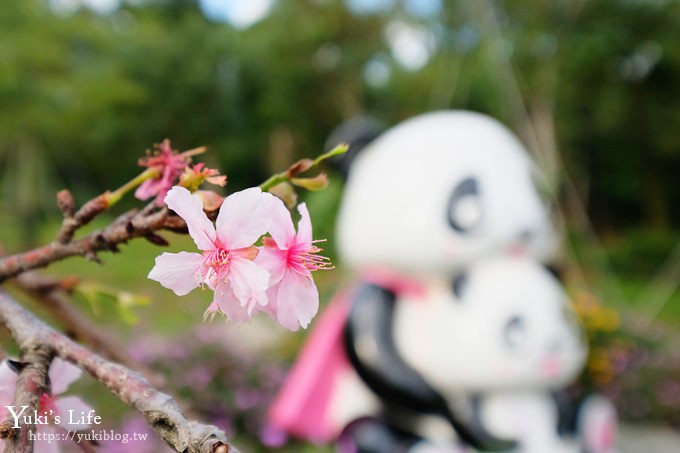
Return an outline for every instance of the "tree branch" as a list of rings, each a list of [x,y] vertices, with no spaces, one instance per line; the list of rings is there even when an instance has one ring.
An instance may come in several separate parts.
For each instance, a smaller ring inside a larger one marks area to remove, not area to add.
[[[64,216],[64,220],[57,236],[57,242],[64,244],[69,243],[78,229],[87,224],[98,215],[109,207],[105,193],[86,202],[78,211],[74,213],[74,200],[69,190],[63,190],[57,193],[57,203],[59,208]]]
[[[139,369],[139,364],[133,363],[128,355],[122,352],[126,349],[109,335],[101,327],[97,326],[72,306],[68,298],[67,291],[64,287],[65,283],[61,280],[41,275],[35,272],[27,272],[17,276],[14,282],[19,288],[27,293],[37,301],[56,318],[69,336],[75,340],[86,344],[107,358],[129,367]],[[149,376],[144,369],[144,374]]]
[[[103,196],[99,196],[85,204],[73,217],[75,223],[69,223],[67,216],[54,242],[22,253],[0,257],[0,283],[29,270],[45,267],[51,263],[72,256],[83,256],[90,260],[100,262],[97,252],[106,251],[115,253],[119,252],[118,245],[126,243],[132,239],[142,237],[155,245],[164,246],[168,245],[167,241],[154,232],[164,230],[187,234],[188,229],[182,217],[170,215],[167,208],[159,208],[152,202],[140,211],[133,209],[117,217],[111,224],[80,239],[71,241],[72,233],[103,211],[97,201]],[[209,207],[206,213],[209,218],[215,220],[220,205]],[[67,242],[59,242],[67,239]]]
[[[178,452],[199,453],[237,453],[237,449],[229,444],[225,434],[216,427],[188,420],[184,416],[173,399],[168,395],[160,392],[150,385],[145,378],[121,365],[110,362],[86,349],[48,326],[27,311],[5,293],[0,291],[0,322],[6,325],[22,351],[44,351],[48,354],[55,354],[86,371],[124,402],[139,411],[160,436]],[[41,394],[39,388],[34,388],[37,393],[36,399]]]
[[[28,270],[44,267],[53,262],[72,256],[82,256],[98,262],[97,253],[101,251],[119,252],[118,245],[137,237],[143,237],[163,228],[169,212],[163,207],[160,211],[152,212],[131,210],[121,215],[111,224],[80,239],[66,243],[55,241],[49,244],[29,251],[0,258],[0,282]]]
[[[54,354],[49,348],[39,344],[27,344],[22,347],[21,362],[23,367],[19,373],[17,380],[13,405],[18,412],[23,406],[27,406],[25,413],[32,414],[39,409],[40,398],[43,393],[49,392],[50,388],[48,377],[48,371]],[[10,438],[6,449],[6,453],[33,453],[33,443],[29,435],[36,432],[35,417],[30,416],[30,424],[25,423],[24,417],[19,417],[19,429],[13,428],[17,433]]]

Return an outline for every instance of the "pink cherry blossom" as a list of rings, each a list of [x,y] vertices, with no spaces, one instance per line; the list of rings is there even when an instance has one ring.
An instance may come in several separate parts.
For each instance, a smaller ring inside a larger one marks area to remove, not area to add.
[[[274,198],[271,194],[264,193],[258,188],[251,188],[232,194],[225,199],[219,211],[215,227],[205,215],[200,198],[183,187],[175,186],[166,195],[165,204],[185,220],[190,235],[202,253],[164,253],[156,258],[155,265],[148,276],[179,295],[186,295],[196,287],[205,285],[214,291],[214,299],[206,312],[206,317],[220,311],[230,319],[240,322],[245,321],[267,304],[268,272],[253,261],[259,251],[253,244],[269,229]]]
[[[57,397],[66,391],[69,385],[81,377],[82,371],[77,367],[59,358],[55,358],[52,362],[48,373],[51,384],[51,393],[45,393],[41,396],[38,411],[39,415],[47,412],[49,421],[63,430],[80,430],[90,426],[86,424],[70,423],[79,420],[78,415],[82,413],[88,414],[93,409],[78,397],[73,396]],[[5,360],[0,365],[0,420],[11,419],[11,415],[5,407],[13,404],[17,375],[8,365]],[[47,453],[56,453],[60,451],[57,442],[35,440],[41,444],[35,450]],[[36,430],[40,433],[46,433],[41,436],[44,440],[47,434],[55,434],[55,427],[50,425],[36,424]],[[69,419],[70,410],[76,415],[74,420]],[[0,440],[0,450],[4,449],[4,441]]]
[[[158,151],[139,160],[139,165],[148,168],[155,168],[160,172],[157,177],[144,181],[135,192],[135,197],[141,200],[146,200],[155,196],[157,205],[162,206],[166,194],[177,181],[191,161],[191,156],[204,152],[206,148],[199,148],[179,153],[171,148],[170,140],[166,139],[161,144],[155,145]],[[209,176],[216,176],[212,174]]]
[[[226,175],[220,175],[218,170],[206,167],[204,163],[198,163],[192,166],[187,165],[179,179],[179,185],[193,191],[197,190],[204,181],[223,187],[226,185],[227,179]]]
[[[318,310],[319,302],[319,295],[311,274],[312,271],[331,268],[328,258],[317,254],[321,249],[313,245],[312,228],[310,217],[305,203],[298,205],[298,210],[301,216],[296,234],[290,213],[279,199],[276,199],[272,223],[269,229],[271,237],[265,238],[256,261],[270,272],[270,287],[268,291],[269,304],[264,309],[283,326],[293,331],[301,327],[306,328]]]

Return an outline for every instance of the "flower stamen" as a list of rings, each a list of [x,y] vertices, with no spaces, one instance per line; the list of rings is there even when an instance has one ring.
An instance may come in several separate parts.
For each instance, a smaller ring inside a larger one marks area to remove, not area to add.
[[[202,284],[207,284],[211,287],[216,287],[218,282],[225,279],[229,272],[231,260],[231,251],[222,247],[217,247],[214,249],[203,252],[204,259],[199,269],[200,280]]]

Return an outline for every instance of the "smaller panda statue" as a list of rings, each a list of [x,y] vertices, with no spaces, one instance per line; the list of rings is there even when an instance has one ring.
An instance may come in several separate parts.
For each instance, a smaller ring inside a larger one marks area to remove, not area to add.
[[[373,415],[356,420],[346,427],[339,443],[342,451],[375,452],[464,452],[471,446],[486,451],[515,451],[525,453],[613,453],[616,418],[611,404],[599,397],[591,397],[582,404],[573,420],[559,405],[560,391],[573,380],[582,368],[587,351],[580,326],[560,285],[544,268],[529,260],[514,258],[497,258],[479,261],[450,281],[434,279],[427,283],[424,295],[400,296],[374,285],[368,285],[361,290],[349,315],[345,328],[345,346],[353,367],[366,385],[378,396],[381,406]]]

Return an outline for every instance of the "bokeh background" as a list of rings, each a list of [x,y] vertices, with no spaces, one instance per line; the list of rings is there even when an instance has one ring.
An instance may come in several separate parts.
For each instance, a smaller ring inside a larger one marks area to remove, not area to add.
[[[424,111],[448,108],[472,109],[495,116],[517,133],[546,174],[565,225],[564,280],[590,333],[593,346],[588,367],[577,389],[598,389],[613,398],[626,422],[680,427],[680,133],[680,2],[671,0],[479,0],[474,2],[450,0],[4,0],[0,9],[0,243],[5,254],[52,239],[59,221],[54,192],[67,186],[80,203],[133,177],[144,151],[168,136],[179,149],[208,145],[207,162],[229,175],[228,192],[255,185],[298,158],[319,154],[330,131],[345,119],[370,114],[389,126]],[[180,395],[198,416],[223,426],[254,452],[286,441],[263,425],[261,414],[306,333],[288,334],[266,319],[244,327],[200,323],[208,294],[179,298],[144,278],[159,250],[142,242],[125,247],[121,256],[106,256],[103,268],[77,258],[51,267],[50,274],[78,274],[83,280],[74,300],[90,317],[127,343],[137,359],[165,374],[168,390]],[[317,237],[328,237],[328,253],[333,257],[333,222],[343,183],[331,170],[331,184],[326,191],[302,195],[310,205]],[[82,387],[112,427],[137,426],[124,409],[87,382]],[[341,262],[338,270],[317,275],[324,303],[344,283]],[[190,246],[186,238],[172,236],[174,251]],[[320,447],[288,444],[288,451],[318,451]],[[131,198],[120,209],[135,205]]]

